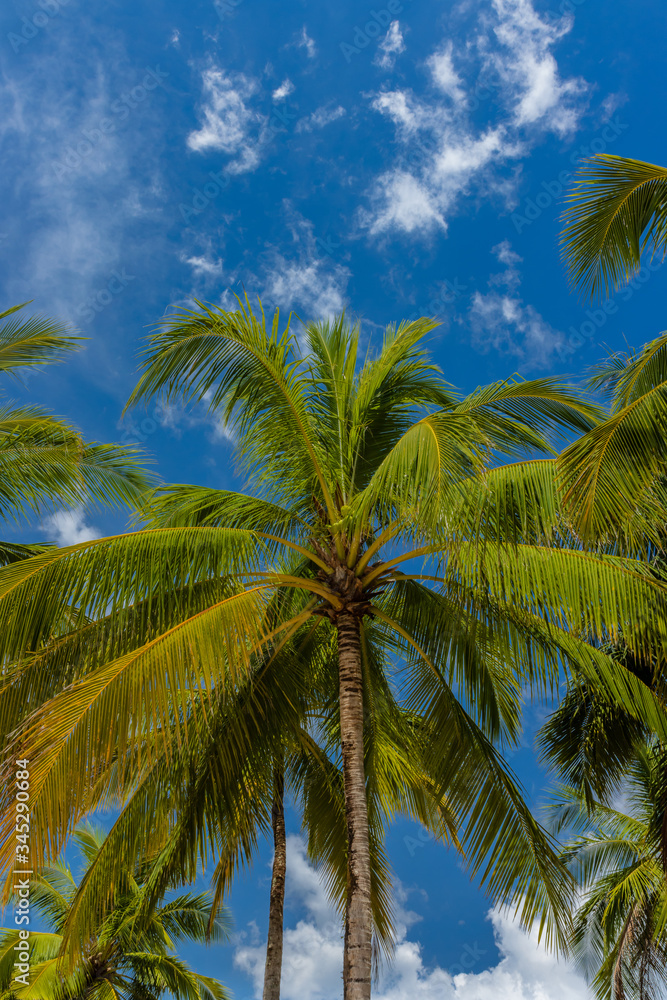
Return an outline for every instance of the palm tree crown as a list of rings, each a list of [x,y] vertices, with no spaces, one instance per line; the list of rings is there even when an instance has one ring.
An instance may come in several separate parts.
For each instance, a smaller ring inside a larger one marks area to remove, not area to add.
[[[144,900],[150,868],[145,864],[136,866],[126,859],[123,872],[103,919],[89,936],[84,953],[72,967],[68,963],[65,935],[69,910],[78,888],[69,866],[61,859],[37,873],[30,886],[31,902],[50,928],[44,932],[30,931],[29,986],[16,982],[14,967],[19,930],[0,930],[0,987],[3,1000],[153,1000],[168,994],[178,1000],[229,1000],[229,994],[218,981],[192,971],[172,953],[180,941],[204,942],[225,940],[230,921],[223,910],[213,909],[207,894],[185,894],[158,905],[147,915]],[[88,865],[93,864],[103,844],[104,834],[82,825],[75,831],[74,840]]]
[[[335,672],[326,689],[335,704],[346,830],[345,1000],[370,997],[373,906],[368,760],[375,747],[375,696],[386,690],[426,733],[423,765],[438,800],[456,820],[457,836],[470,867],[497,901],[519,901],[525,922],[564,912],[568,889],[550,839],[532,818],[498,748],[518,738],[522,687],[550,690],[564,664],[602,682],[608,698],[631,691],[639,712],[667,734],[661,707],[635,676],[622,671],[597,643],[619,634],[634,652],[653,648],[667,609],[665,588],[639,561],[585,551],[563,514],[556,464],[552,457],[524,459],[526,451],[552,454],[552,435],[593,429],[601,412],[554,379],[501,381],[460,398],[427,357],[422,342],[435,325],[426,319],[388,329],[378,355],[358,362],[359,330],[344,321],[308,325],[300,340],[241,303],[235,313],[205,306],[169,317],[149,341],[145,369],[131,402],[155,396],[207,404],[233,434],[248,493],[179,486],[158,489],[142,508],[143,530],[50,553],[0,571],[0,654],[10,666],[0,711],[2,728],[33,762],[32,805],[35,827],[44,831],[44,855],[54,850],[81,814],[112,793],[150,804],[168,779],[175,813],[187,799],[193,777],[181,748],[193,740],[208,743],[212,717],[225,718],[225,739],[217,751],[222,781],[208,783],[211,799],[257,752],[259,733],[275,739],[271,752],[280,750],[280,730],[296,734],[312,714],[315,683],[297,657],[281,655],[294,642],[335,648]],[[86,623],[52,637],[66,610],[85,616]],[[97,872],[102,906],[115,859]],[[166,842],[167,819],[148,835],[160,849]],[[9,860],[10,810],[2,826],[3,858]],[[247,692],[244,713],[228,712],[244,685]],[[498,466],[501,455],[518,460]]]

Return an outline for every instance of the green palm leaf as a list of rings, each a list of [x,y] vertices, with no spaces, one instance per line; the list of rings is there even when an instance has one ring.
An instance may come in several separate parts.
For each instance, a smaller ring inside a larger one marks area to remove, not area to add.
[[[564,216],[563,252],[570,276],[586,295],[608,294],[632,278],[639,271],[642,253],[648,248],[664,256],[667,246],[667,169],[649,163],[607,154],[599,154],[589,159],[579,173]]]

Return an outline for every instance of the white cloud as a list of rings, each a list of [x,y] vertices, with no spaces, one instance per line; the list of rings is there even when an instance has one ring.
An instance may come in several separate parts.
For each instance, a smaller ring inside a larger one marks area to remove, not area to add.
[[[190,266],[193,270],[195,277],[199,278],[203,277],[206,278],[221,277],[222,273],[222,259],[215,259],[210,255],[204,254],[198,256],[194,255],[189,257],[183,256],[181,259]]]
[[[405,909],[407,894],[399,883],[396,900],[398,938],[394,960],[382,973],[374,994],[375,1000],[590,1000],[590,995],[582,979],[567,965],[559,962],[538,943],[536,934],[523,931],[507,917],[495,912],[489,914],[501,960],[485,971],[472,971],[490,958],[475,940],[465,946],[459,959],[450,970],[425,967],[419,942],[407,940],[408,930],[419,921],[418,915]],[[306,857],[304,841],[291,835],[288,839],[287,868],[287,913],[297,905],[305,912],[303,918],[285,929],[282,991],[283,1000],[336,1000],[340,997],[343,947],[341,920],[328,901],[321,881]],[[261,997],[266,945],[259,942],[255,924],[250,926],[250,934],[243,936],[235,954],[235,965],[250,977],[256,997]]]
[[[476,348],[483,352],[491,348],[503,353],[516,356],[530,366],[542,366],[547,364],[555,351],[564,344],[565,339],[561,333],[553,328],[531,305],[525,305],[520,298],[493,292],[486,294],[477,292],[474,296],[470,312],[471,328],[473,332],[472,342]]]
[[[201,110],[203,121],[202,127],[188,134],[187,144],[190,149],[199,152],[218,150],[233,158],[227,169],[236,174],[253,170],[259,162],[259,132],[265,122],[265,117],[252,110],[248,105],[258,88],[257,82],[242,74],[227,75],[220,68],[210,67],[202,73],[202,86],[204,101]]]
[[[561,135],[571,132],[576,127],[581,111],[577,98],[586,91],[586,84],[580,77],[561,80],[556,60],[551,50],[554,44],[572,29],[572,19],[565,18],[556,23],[543,21],[533,8],[531,0],[493,0],[493,6],[498,16],[495,34],[504,50],[494,56],[493,60],[500,75],[514,95],[514,112],[516,124],[522,126],[538,123]]]
[[[272,99],[277,102],[283,100],[295,91],[294,83],[287,77],[280,86],[273,91],[272,95]]]
[[[306,54],[309,59],[315,58],[317,54],[317,49],[315,41],[308,35],[306,27],[304,26],[297,42],[297,47],[306,49]]]
[[[370,224],[370,233],[379,234],[395,228],[407,233],[420,232],[438,227],[446,231],[446,221],[442,210],[438,203],[437,195],[430,190],[428,185],[407,172],[396,170],[385,174],[378,178],[374,199],[378,207],[375,215]]]
[[[374,64],[379,66],[384,69],[392,69],[395,63],[397,56],[403,52],[406,48],[400,27],[399,20],[394,20],[390,25],[386,34],[379,44],[377,53],[374,60]]]
[[[286,308],[305,310],[304,319],[331,317],[345,309],[344,287],[347,283],[348,272],[344,269],[336,268],[333,273],[327,273],[321,261],[315,260],[308,263],[291,263],[281,256],[275,267],[267,277],[264,295],[274,304]]]
[[[455,70],[453,62],[453,45],[450,40],[445,47],[431,56],[427,61],[434,82],[439,89],[457,104],[465,102],[465,93],[461,78]]]
[[[59,511],[47,518],[45,525],[46,530],[53,533],[53,538],[58,546],[69,546],[102,537],[99,531],[86,523],[86,516],[84,510],[80,508]]]
[[[476,137],[454,127],[446,127],[441,135],[447,139],[437,145],[413,143],[411,170],[398,167],[380,176],[370,194],[371,212],[360,213],[360,221],[367,226],[372,234],[382,234],[393,229],[408,233],[426,233],[438,229],[447,230],[447,217],[460,194],[468,189],[475,175],[494,162],[508,158],[516,154],[516,147],[509,142],[502,127],[490,130]],[[405,125],[411,129],[418,118],[410,112],[409,106],[397,99],[385,104],[388,114],[397,117],[405,112]]]
[[[394,122],[399,147],[396,165],[379,176],[369,191],[369,208],[359,211],[359,223],[375,235],[393,232],[424,235],[447,228],[447,220],[457,208],[462,196],[474,190],[507,204],[512,201],[516,180],[500,169],[525,155],[546,130],[562,135],[575,129],[583,110],[585,82],[578,78],[562,78],[552,49],[571,28],[571,19],[553,23],[541,19],[532,6],[532,0],[492,0],[491,12],[476,22],[473,35],[455,48],[451,40],[439,45],[426,61],[433,89],[422,97],[407,89],[385,90],[373,96],[371,107]],[[483,81],[487,95],[495,88],[495,100],[485,105],[488,121],[480,123],[478,89]],[[496,121],[498,103],[507,110]]]
[[[372,108],[390,117],[395,124],[405,131],[412,132],[422,123],[423,110],[413,99],[412,95],[408,92],[398,91],[383,91],[372,101]]]
[[[505,291],[476,292],[472,299],[469,316],[473,347],[483,353],[491,349],[519,358],[527,367],[542,367],[548,365],[554,355],[565,343],[565,335],[552,327],[532,305],[524,303],[516,291],[521,281],[518,265],[523,259],[512,249],[508,239],[493,247],[493,252],[500,262],[505,265],[505,270],[490,277],[489,286],[505,286]]]
[[[340,105],[333,107],[322,107],[317,109],[305,118],[299,120],[295,128],[295,132],[310,132],[316,129],[320,129],[346,115],[346,109]]]
[[[350,270],[339,261],[332,258],[339,248],[338,242],[317,238],[311,222],[293,211],[289,203],[285,203],[287,218],[296,252],[290,257],[276,247],[270,248],[263,261],[263,274],[259,281],[255,280],[255,287],[260,283],[263,287],[261,299],[272,306],[297,310],[304,320],[329,317],[342,311],[346,305],[345,293],[350,276]]]
[[[523,260],[519,254],[512,250],[511,244],[509,240],[505,240],[492,248],[492,251],[497,257],[500,262],[509,266],[513,266],[519,263]]]
[[[342,930],[340,917],[329,903],[318,875],[306,857],[305,847],[301,838],[289,835],[287,843],[287,871],[286,894],[287,910],[296,905],[304,907],[308,919],[299,920],[295,927],[286,927],[284,935],[282,994],[283,1000],[321,1000],[339,996],[342,964]],[[256,996],[261,997],[265,957],[265,944],[243,943],[236,950],[234,963],[252,979]]]

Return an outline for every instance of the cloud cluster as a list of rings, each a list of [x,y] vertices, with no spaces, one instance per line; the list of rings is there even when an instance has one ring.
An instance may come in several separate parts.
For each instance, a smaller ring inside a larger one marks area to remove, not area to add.
[[[495,912],[489,914],[501,959],[497,964],[483,971],[460,972],[461,964],[450,970],[425,967],[419,943],[407,939],[408,932],[420,918],[405,908],[407,894],[399,884],[397,898],[397,923],[398,939],[393,964],[383,971],[374,995],[377,1000],[591,1000],[585,982],[570,967],[559,962],[539,944],[535,933],[526,933],[507,917]],[[328,902],[320,879],[307,859],[303,840],[291,835],[288,839],[287,888],[287,913],[298,911],[304,915],[285,930],[282,992],[283,1000],[337,1000],[341,994],[342,930],[340,917]],[[249,934],[243,935],[235,953],[235,965],[250,977],[256,997],[261,997],[266,945],[260,941],[256,926],[252,924]],[[482,965],[484,952],[472,941],[467,951]]]
[[[473,37],[466,42],[446,40],[425,61],[432,92],[418,98],[410,89],[383,90],[372,99],[372,108],[394,123],[399,151],[398,163],[378,176],[370,194],[370,208],[360,211],[360,224],[374,235],[396,232],[427,234],[447,227],[447,219],[461,196],[471,190],[473,183],[485,180],[488,189],[501,193],[504,185],[493,181],[491,171],[524,155],[532,141],[549,130],[561,136],[574,130],[583,111],[586,85],[580,78],[562,79],[552,50],[571,28],[571,20],[547,21],[536,12],[530,0],[493,0],[490,15],[476,21]],[[485,123],[477,114],[482,100],[476,94],[482,79],[487,100],[493,91],[496,99],[487,105],[495,117]],[[499,117],[497,104],[505,111]],[[474,81],[466,84],[466,75]]]
[[[241,73],[229,74],[216,67],[209,67],[202,73],[202,87],[203,99],[199,114],[203,120],[200,128],[193,131],[187,137],[187,146],[195,152],[219,151],[231,158],[226,169],[232,173],[241,173],[254,170],[258,163],[262,129],[266,124],[266,116],[261,115],[250,106],[250,101],[259,88],[257,82]],[[281,94],[279,87],[274,96],[277,101],[290,92]]]

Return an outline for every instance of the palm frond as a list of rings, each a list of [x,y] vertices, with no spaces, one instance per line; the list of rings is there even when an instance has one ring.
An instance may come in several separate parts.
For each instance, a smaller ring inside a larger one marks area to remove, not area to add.
[[[642,253],[648,248],[664,257],[667,246],[667,169],[650,163],[608,154],[598,154],[586,161],[577,176],[563,219],[565,225],[562,236],[563,254],[571,279],[588,296],[607,294],[628,281],[639,271]]]

